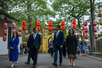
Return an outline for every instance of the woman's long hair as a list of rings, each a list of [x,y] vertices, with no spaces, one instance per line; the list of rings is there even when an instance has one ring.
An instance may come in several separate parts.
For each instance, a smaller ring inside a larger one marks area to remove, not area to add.
[[[82,40],[80,43],[81,44],[83,44]]]
[[[14,34],[16,33],[16,38],[18,38],[18,33],[16,32],[14,32],[12,37],[14,38]]]
[[[73,34],[74,36],[74,31],[73,29],[70,29],[68,33],[70,34],[68,35],[71,35],[70,30],[72,30],[73,31],[72,35]]]

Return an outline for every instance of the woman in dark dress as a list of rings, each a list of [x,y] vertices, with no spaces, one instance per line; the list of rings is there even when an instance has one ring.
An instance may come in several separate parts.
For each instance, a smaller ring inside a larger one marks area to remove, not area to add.
[[[16,65],[18,64],[18,46],[19,42],[18,33],[16,32],[12,34],[14,35],[13,36],[10,41],[9,46],[10,50],[9,57],[9,61],[12,61],[12,63],[11,67],[14,67],[14,62],[16,62],[15,66]]]
[[[67,48],[66,48],[68,50],[68,56],[70,58],[70,62],[69,65],[72,65],[75,66],[74,62],[75,58],[77,58],[76,55],[77,54],[77,48],[78,48],[77,39],[76,39],[76,36],[74,35],[74,32],[73,29],[71,29],[69,30],[69,35],[67,36],[67,39],[66,39],[66,46]],[[73,59],[73,60],[72,59]],[[72,61],[71,61],[72,60]]]

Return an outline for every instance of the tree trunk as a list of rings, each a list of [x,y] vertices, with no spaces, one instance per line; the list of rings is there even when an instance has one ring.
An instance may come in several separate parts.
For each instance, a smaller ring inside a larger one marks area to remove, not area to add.
[[[29,13],[28,16],[28,24],[29,22],[28,29],[28,33],[32,32],[31,31],[31,25],[32,19]],[[27,11],[30,12],[31,10],[31,2],[30,4],[28,0],[27,9]]]

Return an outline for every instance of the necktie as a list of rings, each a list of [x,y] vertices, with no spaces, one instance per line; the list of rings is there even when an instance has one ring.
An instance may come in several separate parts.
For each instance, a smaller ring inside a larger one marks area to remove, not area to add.
[[[36,36],[36,35],[35,33],[34,36],[34,40]]]
[[[56,34],[56,39],[58,35],[58,31]]]

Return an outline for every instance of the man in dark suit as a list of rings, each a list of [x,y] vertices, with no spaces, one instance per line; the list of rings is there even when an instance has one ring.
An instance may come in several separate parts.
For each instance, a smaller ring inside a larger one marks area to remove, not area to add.
[[[59,49],[59,55],[60,53],[59,58],[59,62],[61,67],[62,59],[62,55],[63,49],[64,37],[64,33],[60,31],[60,26],[57,26],[56,29],[57,32],[54,33],[54,39],[53,43],[55,55],[54,56],[54,61],[53,65],[57,67],[57,53]]]
[[[28,50],[28,55],[27,62],[24,63],[26,64],[30,64],[30,57],[31,59],[30,55],[30,51]],[[27,44],[27,49],[28,49],[29,43],[29,38]],[[33,30],[30,35],[34,33]]]
[[[31,35],[30,36],[28,46],[29,44],[28,48],[30,51],[30,55],[33,61],[33,68],[36,68],[37,61],[38,51],[40,48],[41,41],[40,34],[36,33],[39,31],[37,30],[39,29],[35,28],[32,30],[35,32]]]

